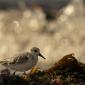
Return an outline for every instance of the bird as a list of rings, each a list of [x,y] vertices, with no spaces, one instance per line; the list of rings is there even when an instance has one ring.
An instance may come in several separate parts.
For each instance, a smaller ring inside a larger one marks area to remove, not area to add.
[[[0,63],[6,67],[11,70],[22,72],[24,72],[24,73],[29,70],[33,68],[33,66],[34,68],[38,61],[38,56],[40,56],[44,59],[47,59],[40,53],[40,49],[36,47],[32,47],[30,51],[31,52],[27,52],[19,54],[18,55],[14,57],[13,61],[9,61],[5,60],[4,61],[0,61]]]

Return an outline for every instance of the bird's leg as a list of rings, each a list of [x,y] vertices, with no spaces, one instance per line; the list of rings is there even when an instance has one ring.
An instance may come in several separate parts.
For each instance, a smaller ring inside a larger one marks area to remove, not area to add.
[[[13,73],[14,77],[16,72],[16,71],[16,69]]]
[[[37,72],[39,68],[33,67],[30,72],[30,76],[31,75]]]
[[[24,71],[23,75],[21,77],[22,79],[27,80],[28,77],[25,71]]]
[[[26,74],[25,70],[23,74],[26,75]]]

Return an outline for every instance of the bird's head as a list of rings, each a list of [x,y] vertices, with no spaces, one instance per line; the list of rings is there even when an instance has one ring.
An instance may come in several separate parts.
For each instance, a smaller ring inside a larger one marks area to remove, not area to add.
[[[31,48],[31,53],[32,53],[41,57],[45,59],[47,59],[40,53],[40,49],[36,47],[32,47],[34,48]]]

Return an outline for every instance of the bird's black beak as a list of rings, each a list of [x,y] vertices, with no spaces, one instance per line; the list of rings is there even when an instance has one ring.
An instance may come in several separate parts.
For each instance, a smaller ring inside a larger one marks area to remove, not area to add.
[[[43,59],[47,59],[40,53],[39,52],[39,56],[43,58]]]

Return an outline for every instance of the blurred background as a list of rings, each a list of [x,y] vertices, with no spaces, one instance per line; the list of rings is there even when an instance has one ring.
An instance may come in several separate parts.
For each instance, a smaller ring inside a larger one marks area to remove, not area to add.
[[[64,55],[71,53],[75,53],[75,57],[80,61],[84,63],[85,63],[85,8],[85,0],[0,0],[0,60],[7,59],[9,59],[15,55],[19,53],[30,51],[30,48],[35,46],[40,48],[41,52],[46,58],[46,60],[43,60],[43,59],[39,57],[39,60],[37,66],[43,69],[49,68],[51,66],[56,62],[61,59]]]

